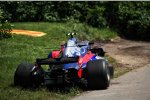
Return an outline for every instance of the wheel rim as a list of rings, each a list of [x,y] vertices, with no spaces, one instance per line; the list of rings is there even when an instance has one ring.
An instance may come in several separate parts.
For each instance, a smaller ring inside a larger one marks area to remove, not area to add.
[[[106,76],[108,81],[110,81],[110,76],[107,65],[104,63],[103,62],[103,66],[106,68],[103,68],[107,70],[106,71],[107,76]]]

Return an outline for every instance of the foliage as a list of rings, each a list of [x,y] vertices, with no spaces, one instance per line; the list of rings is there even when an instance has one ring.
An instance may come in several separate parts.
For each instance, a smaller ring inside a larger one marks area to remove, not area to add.
[[[12,36],[11,32],[12,28],[10,24],[7,20],[5,22],[3,16],[2,15],[3,13],[1,9],[0,10],[0,39],[12,37]]]
[[[129,1],[112,2],[96,1],[90,2],[92,1],[54,1],[56,2],[50,1],[35,1],[37,2],[29,1],[23,1],[25,2],[19,1],[5,1],[0,3],[0,7],[4,12],[4,17],[12,22],[28,22],[26,21],[33,22],[45,21],[50,22],[67,22],[71,20],[78,20],[78,21],[89,25],[95,27],[100,28],[109,27],[117,31],[120,35],[120,36],[132,38],[143,39],[150,39],[150,29],[149,31],[150,25],[150,16],[149,18],[150,13],[149,9],[150,5],[150,2],[140,1],[133,2]]]
[[[10,1],[4,1],[6,2],[2,2],[0,5],[5,12],[5,17],[13,22],[28,21],[38,21],[61,22],[67,21],[71,19],[73,19],[78,20],[82,22],[86,21],[87,23],[93,25],[91,26],[98,27],[105,26],[106,22],[104,16],[103,17],[104,8],[101,2],[90,2],[84,1],[84,2],[66,1],[58,1],[54,2],[50,1],[43,1],[45,2],[38,1],[34,2],[28,1],[21,2],[23,1],[14,1],[16,2]]]
[[[149,9],[150,5],[150,2],[119,2],[115,2],[111,4],[110,3],[106,3],[106,7],[108,12],[106,12],[106,16],[109,26],[116,29],[120,35],[121,36],[131,39],[138,39],[149,40],[150,38],[150,30],[149,32],[150,24],[150,13]],[[112,8],[114,9],[109,9]]]
[[[88,13],[86,19],[87,23],[92,26],[96,27],[101,28],[106,26],[106,20],[104,16],[104,13],[105,9],[103,5],[101,4],[103,3],[99,3],[92,8],[88,8]]]
[[[149,9],[150,5],[150,2],[124,2],[126,3],[121,3],[119,6],[118,17],[119,15],[118,20],[118,28],[121,30],[122,34],[129,37],[130,38],[134,38],[149,39],[150,37],[149,31],[150,27],[150,15],[149,17],[150,13]],[[120,29],[119,26],[120,26],[121,26]],[[121,25],[122,23],[122,26]]]
[[[0,19],[2,19],[3,18],[2,13],[3,13],[1,9],[0,10]]]

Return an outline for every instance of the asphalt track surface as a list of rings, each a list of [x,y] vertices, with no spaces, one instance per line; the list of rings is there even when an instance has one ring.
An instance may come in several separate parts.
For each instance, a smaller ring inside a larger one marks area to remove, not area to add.
[[[134,70],[123,75],[118,78],[112,80],[109,88],[105,90],[97,90],[89,91],[85,92],[79,96],[77,96],[71,100],[150,100],[150,64],[148,64],[141,68]]]

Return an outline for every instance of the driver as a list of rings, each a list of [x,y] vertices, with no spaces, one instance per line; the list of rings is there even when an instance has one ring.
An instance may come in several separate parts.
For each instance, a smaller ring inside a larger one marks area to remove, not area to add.
[[[69,40],[68,41],[65,48],[64,52],[64,56],[67,57],[73,57],[80,56],[80,48],[75,44],[77,44],[77,40],[74,38],[72,38]]]

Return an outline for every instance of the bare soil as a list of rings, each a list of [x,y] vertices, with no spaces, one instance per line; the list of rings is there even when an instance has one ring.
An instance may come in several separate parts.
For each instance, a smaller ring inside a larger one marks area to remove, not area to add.
[[[12,33],[24,35],[27,35],[35,37],[40,37],[46,34],[46,33],[34,31],[24,30],[12,30]]]
[[[135,41],[127,40],[119,38],[117,38],[111,41],[105,42],[97,42],[94,44],[102,47],[103,47],[106,53],[107,54],[113,58],[117,60],[117,62],[122,64],[126,66],[127,67],[134,68],[141,67],[145,65],[150,63],[150,42]]]

